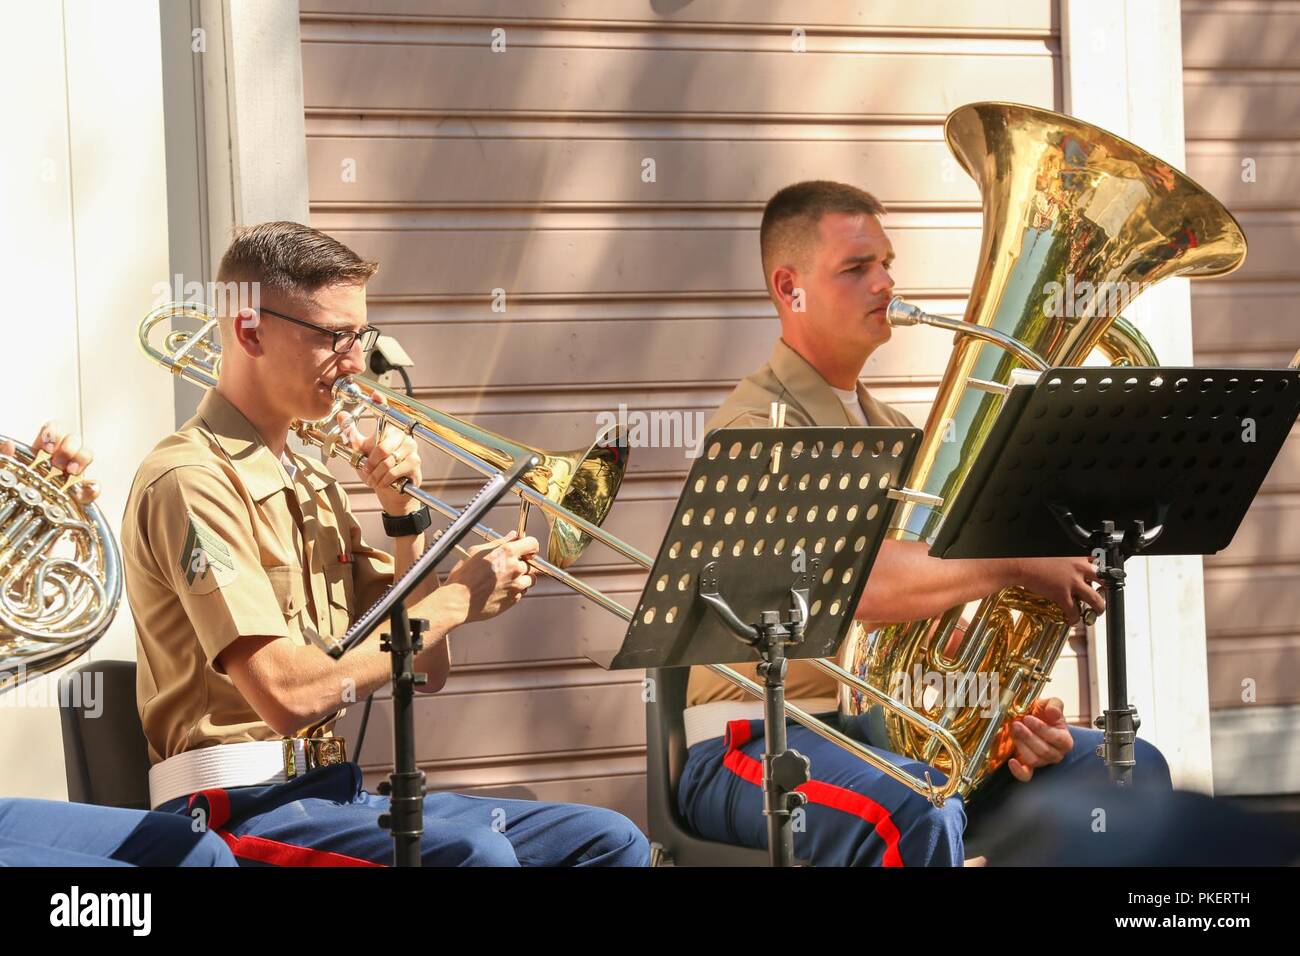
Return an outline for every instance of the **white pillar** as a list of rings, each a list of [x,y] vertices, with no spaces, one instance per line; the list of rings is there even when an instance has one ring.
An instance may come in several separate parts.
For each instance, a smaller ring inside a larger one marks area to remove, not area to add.
[[[1179,0],[1061,0],[1064,111],[1122,136],[1179,168],[1185,168]],[[1126,635],[1130,698],[1141,720],[1140,735],[1156,744],[1168,759],[1176,786],[1210,792],[1212,785],[1207,665],[1202,567],[1201,557],[1162,557],[1128,562]],[[1188,279],[1167,279],[1144,293],[1125,313],[1151,341],[1162,365],[1192,365],[1192,324]],[[1105,617],[1089,639],[1093,713],[1100,713],[1106,703]]]
[[[209,170],[209,201],[214,239],[211,253],[218,258],[228,243],[230,227],[272,220],[308,221],[309,210],[299,5],[297,1],[269,3],[258,0],[202,0],[202,26],[216,33],[204,73]],[[214,155],[214,150],[225,155],[224,162]]]
[[[8,400],[0,431],[28,441],[48,416],[83,434],[96,455],[90,474],[102,483],[101,509],[116,533],[137,464],[172,426],[170,377],[148,369],[135,344],[135,329],[167,272],[167,204],[157,0],[122,0],[111,5],[87,0],[66,0],[62,3],[10,4],[0,14],[0,85],[5,91],[2,122],[8,135],[0,157],[0,256],[10,274],[5,331],[10,337],[3,351]],[[33,692],[52,702],[56,677],[38,678],[25,707],[13,706],[14,692],[0,698],[0,794],[64,798],[66,787],[58,709],[32,705]],[[124,600],[112,628],[80,663],[88,659],[134,659],[135,645],[131,616]]]
[[[182,178],[172,184],[172,271],[207,288],[236,227],[274,220],[308,221],[309,215],[299,9],[297,0],[200,0],[194,5],[177,5],[164,9],[164,66],[168,79],[167,126],[169,161]],[[186,421],[197,407],[203,392],[187,382],[175,383],[176,424]]]

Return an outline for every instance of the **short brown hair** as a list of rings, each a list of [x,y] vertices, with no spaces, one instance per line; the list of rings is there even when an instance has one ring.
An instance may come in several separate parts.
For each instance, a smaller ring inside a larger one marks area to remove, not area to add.
[[[364,285],[379,267],[377,263],[364,260],[352,250],[331,236],[302,224],[288,221],[272,221],[239,229],[221,261],[217,276],[219,282],[258,282],[263,288],[296,297],[308,296],[324,287],[337,284]]]
[[[797,182],[780,190],[766,203],[760,229],[760,245],[765,282],[782,257],[789,261],[802,259],[816,234],[817,225],[825,215],[835,213],[850,215],[885,215],[885,206],[870,193],[851,185],[827,180]]]

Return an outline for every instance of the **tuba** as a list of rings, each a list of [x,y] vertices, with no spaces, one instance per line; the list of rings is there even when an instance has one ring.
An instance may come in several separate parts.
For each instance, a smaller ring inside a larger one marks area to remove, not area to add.
[[[927,324],[958,333],[906,486],[948,502],[953,501],[982,447],[1014,379],[1055,366],[1082,365],[1096,348],[1114,365],[1158,365],[1148,344],[1119,313],[1142,289],[1169,276],[1217,276],[1234,270],[1246,256],[1245,236],[1231,214],[1199,185],[1157,157],[1102,129],[1052,111],[1007,103],[975,103],[957,109],[946,119],[945,135],[952,152],[982,190],[983,230],[979,264],[963,322],[927,314],[896,299],[888,312],[893,325]],[[842,668],[907,703],[957,739],[967,760],[958,770],[960,794],[970,793],[1013,753],[1008,722],[1027,712],[1046,684],[1070,631],[1059,606],[1015,586],[987,597],[963,620],[967,607],[954,608],[936,618],[879,627],[869,632],[856,623],[841,649]],[[934,739],[849,685],[839,694],[842,713],[867,716],[874,742],[950,774],[953,765]],[[888,534],[896,540],[933,541],[946,514],[945,505],[919,496],[901,502]]]
[[[16,441],[14,455],[0,455],[0,691],[41,673],[52,671],[78,657],[105,633],[112,622],[122,591],[121,560],[111,529],[95,505],[82,505],[70,491],[78,480],[53,469],[45,452],[34,453]]]

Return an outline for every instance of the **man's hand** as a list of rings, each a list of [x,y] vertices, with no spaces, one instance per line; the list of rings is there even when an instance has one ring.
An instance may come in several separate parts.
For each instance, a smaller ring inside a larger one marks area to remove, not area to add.
[[[1031,780],[1035,768],[1059,763],[1073,748],[1073,740],[1064,717],[1063,702],[1057,698],[1035,700],[1029,712],[1011,723],[1010,732],[1017,753],[1008,762],[1008,768],[1016,779],[1025,782]]]
[[[454,567],[437,593],[445,600],[454,600],[458,612],[466,623],[488,619],[515,605],[535,582],[525,561],[539,552],[539,542],[531,536],[519,538],[517,531],[512,531],[499,543],[485,543],[469,549],[469,556]]]
[[[399,429],[389,427],[366,437],[352,420],[345,420],[340,412],[341,438],[348,446],[366,455],[356,470],[362,481],[374,491],[385,513],[396,516],[409,513],[419,509],[421,503],[392,487],[405,479],[414,487],[419,487],[422,479],[421,461],[416,440]],[[386,401],[377,391],[372,397],[381,403]]]
[[[1067,622],[1074,625],[1079,619],[1079,602],[1092,607],[1099,616],[1105,609],[1105,597],[1091,585],[1101,580],[1094,565],[1088,558],[1036,558],[1020,559],[1017,564],[1016,584],[1057,604],[1062,608]]]
[[[79,437],[71,433],[64,433],[61,427],[48,421],[41,429],[31,446],[33,452],[45,452],[50,455],[50,463],[52,467],[71,476],[83,475],[93,459],[93,454],[89,448],[83,446]],[[82,505],[89,505],[98,497],[99,491],[98,481],[81,480],[70,489],[75,499]],[[0,454],[13,458],[16,451],[15,443],[11,440],[0,441]]]

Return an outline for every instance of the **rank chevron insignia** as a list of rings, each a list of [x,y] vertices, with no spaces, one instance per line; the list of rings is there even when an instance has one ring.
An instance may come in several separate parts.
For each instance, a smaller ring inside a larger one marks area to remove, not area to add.
[[[192,513],[188,517],[188,526],[180,556],[180,566],[188,585],[193,587],[196,579],[201,580],[211,571],[219,585],[233,576],[235,570],[228,546],[221,538],[205,526]]]

